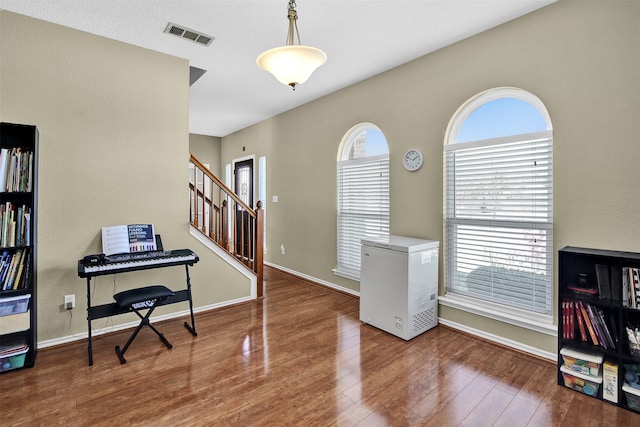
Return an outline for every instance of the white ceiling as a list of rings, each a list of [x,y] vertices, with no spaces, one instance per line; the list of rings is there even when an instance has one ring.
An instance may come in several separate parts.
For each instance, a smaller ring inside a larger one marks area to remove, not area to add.
[[[191,65],[208,71],[190,88],[190,110],[189,129],[191,133],[215,136],[223,136],[335,91],[555,2],[555,0],[297,0],[298,24],[302,43],[322,49],[327,53],[328,60],[305,84],[298,86],[295,92],[258,67],[254,61],[262,51],[285,44],[287,29],[287,0],[0,0],[0,8],[187,59]],[[215,37],[213,43],[207,47],[163,32],[169,21]]]

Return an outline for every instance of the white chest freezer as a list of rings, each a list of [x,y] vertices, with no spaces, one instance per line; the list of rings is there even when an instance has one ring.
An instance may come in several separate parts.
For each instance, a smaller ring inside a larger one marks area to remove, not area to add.
[[[388,239],[372,240],[363,239],[361,253],[360,314],[361,321],[404,339],[408,340],[436,326],[437,320],[438,264],[439,242],[409,237],[391,235]]]

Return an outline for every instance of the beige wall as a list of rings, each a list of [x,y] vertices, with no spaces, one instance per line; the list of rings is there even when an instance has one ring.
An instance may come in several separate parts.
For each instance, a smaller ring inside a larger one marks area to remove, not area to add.
[[[249,283],[189,236],[188,176],[189,140],[188,128],[189,70],[187,61],[0,10],[0,121],[37,125],[40,130],[38,216],[38,341],[65,339],[70,334],[86,334],[86,282],[78,278],[76,261],[87,254],[101,252],[100,230],[102,226],[135,223],[154,223],[167,249],[192,248],[202,260],[191,269],[195,306],[208,306],[250,295]],[[184,288],[184,270],[179,267],[112,276],[102,276],[96,280],[94,304],[109,302],[114,291],[155,283],[163,283],[174,289]],[[134,321],[135,316],[125,315],[94,321],[94,329]],[[62,307],[64,294],[75,294],[77,304],[72,319]],[[162,313],[187,310],[187,303],[162,307]]]
[[[391,161],[391,233],[442,240],[442,145],[447,124],[459,106],[472,96],[491,87],[516,86],[534,93],[545,103],[554,125],[554,216],[555,250],[568,245],[640,251],[640,176],[637,172],[640,159],[640,4],[634,1],[561,1],[551,6],[221,139],[220,166],[247,154],[268,155],[268,262],[357,291],[360,284],[331,274],[335,264],[335,167],[338,145],[345,132],[358,122],[373,121],[387,136]],[[37,125],[41,129],[38,261],[39,341],[85,333],[84,303],[85,283],[76,275],[76,259],[101,250],[99,232],[101,226],[137,222],[155,222],[167,248],[192,247],[203,260],[192,269],[196,306],[207,306],[247,296],[249,284],[188,236],[187,163],[190,142],[188,132],[188,65],[185,61],[0,10],[0,120]],[[549,351],[554,352],[556,339],[442,307],[440,317]],[[117,290],[148,283],[181,283],[182,271],[165,270],[117,276]],[[403,170],[400,156],[409,148],[420,148],[425,155],[425,166],[414,174]],[[113,278],[98,278],[96,301],[108,300],[113,292]],[[75,292],[78,304],[72,321],[62,306],[63,295]],[[133,321],[126,316],[117,316],[112,323]],[[184,302],[163,310],[185,310]],[[280,244],[286,244],[286,255],[279,253]],[[279,204],[272,203],[271,196],[279,195]]]
[[[554,251],[568,245],[635,251],[640,251],[640,142],[640,3],[633,1],[581,1],[561,0],[560,2],[261,123],[222,139],[222,162],[241,156],[240,147],[246,144],[248,152],[268,155],[268,261],[292,270],[357,291],[360,284],[331,274],[336,264],[336,213],[335,180],[337,151],[341,138],[355,123],[374,122],[385,133],[390,150],[391,210],[391,233],[443,240],[442,148],[447,125],[458,108],[471,97],[492,87],[515,86],[531,92],[542,100],[550,114],[554,130]],[[451,308],[441,307],[439,315],[450,321],[519,342],[552,353],[556,351],[556,338],[470,315]],[[401,156],[410,148],[419,148],[425,154],[425,165],[413,174],[402,169]],[[279,204],[270,203],[272,195],[279,195]],[[286,255],[281,255],[279,244],[286,244]],[[444,293],[441,274],[440,294]],[[307,84],[314,84],[313,76]]]
[[[209,168],[214,174],[220,178],[225,178],[221,174],[220,164],[221,142],[221,138],[204,135],[193,134],[189,134],[189,151],[204,164],[209,164]]]

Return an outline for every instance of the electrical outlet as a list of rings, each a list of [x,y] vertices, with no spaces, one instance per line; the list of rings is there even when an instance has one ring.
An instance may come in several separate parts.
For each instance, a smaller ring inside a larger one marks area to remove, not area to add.
[[[281,244],[281,253],[284,255],[286,251],[285,246],[284,244]]]
[[[65,295],[64,298],[64,305],[65,309],[70,309],[75,308],[75,294],[70,294],[72,295]]]

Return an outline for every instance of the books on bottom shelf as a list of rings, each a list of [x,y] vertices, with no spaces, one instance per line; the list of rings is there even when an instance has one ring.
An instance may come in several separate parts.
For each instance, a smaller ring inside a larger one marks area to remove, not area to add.
[[[31,252],[27,249],[18,249],[12,253],[5,249],[0,258],[0,290],[10,290],[25,289],[30,286],[30,272]]]
[[[584,342],[590,342],[605,349],[615,349],[618,341],[615,319],[613,315],[609,316],[608,320],[603,310],[596,306],[579,300],[563,299],[561,304],[563,329],[562,339],[572,339],[576,338],[575,329],[577,324],[579,332],[579,339]]]

